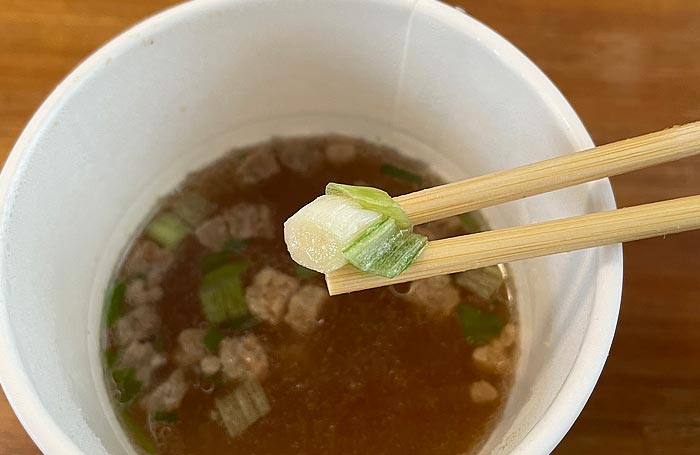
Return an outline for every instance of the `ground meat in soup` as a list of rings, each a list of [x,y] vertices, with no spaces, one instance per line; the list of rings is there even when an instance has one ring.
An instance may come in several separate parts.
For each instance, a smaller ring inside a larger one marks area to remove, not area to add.
[[[282,240],[282,223],[302,206],[321,194],[328,181],[376,186],[396,195],[441,183],[423,164],[403,157],[387,147],[336,135],[325,137],[278,139],[236,151],[209,167],[190,175],[175,192],[161,201],[150,224],[165,219],[168,223],[138,234],[116,274],[105,312],[105,372],[118,416],[138,451],[166,455],[196,454],[259,455],[383,454],[462,455],[476,452],[502,411],[517,366],[518,332],[508,279],[490,274],[489,285],[499,287],[487,300],[480,289],[469,289],[474,280],[456,280],[454,276],[437,277],[408,284],[331,297],[327,293],[323,276],[293,264]],[[477,213],[426,224],[415,229],[433,239],[470,233],[486,228]],[[478,324],[489,320],[486,330]]]

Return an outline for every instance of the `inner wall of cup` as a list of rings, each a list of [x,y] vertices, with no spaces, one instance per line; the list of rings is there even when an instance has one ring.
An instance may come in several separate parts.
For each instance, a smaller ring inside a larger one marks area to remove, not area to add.
[[[129,239],[160,195],[166,194],[187,174],[235,147],[275,136],[341,132],[383,142],[421,159],[449,179],[465,178],[524,164],[577,148],[560,113],[494,50],[475,37],[482,29],[460,14],[432,1],[328,2],[324,0],[297,0],[286,2],[224,2],[187,5],[129,33],[92,58],[41,129],[15,178],[7,203],[3,260],[8,274],[3,285],[14,336],[30,381],[52,418],[85,454],[123,453],[127,443],[107,403],[99,359],[99,326],[104,293],[114,266]],[[503,418],[482,453],[506,453],[516,447],[546,411],[569,373],[582,341],[601,276],[601,256],[598,249],[512,264],[522,330],[521,359],[515,384]],[[495,229],[600,210],[606,207],[606,186],[593,183],[487,209],[486,216]]]

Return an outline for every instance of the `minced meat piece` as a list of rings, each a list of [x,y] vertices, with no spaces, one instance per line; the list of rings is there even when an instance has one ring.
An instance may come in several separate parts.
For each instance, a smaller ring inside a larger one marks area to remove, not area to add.
[[[495,401],[498,398],[499,394],[496,388],[487,381],[482,380],[472,383],[469,390],[471,400],[475,403],[478,404],[486,403]]]
[[[404,296],[409,301],[421,307],[433,315],[444,316],[451,314],[460,301],[459,292],[449,276],[442,275],[412,282],[410,289]]]
[[[319,286],[311,285],[304,285],[290,299],[287,312],[284,318],[285,322],[291,326],[296,331],[303,334],[311,332],[319,324],[318,317],[325,302],[329,296],[327,290]]]
[[[149,338],[157,333],[160,327],[161,322],[158,314],[155,308],[151,305],[141,305],[131,310],[117,321],[114,334],[119,345],[125,346],[135,341],[141,341]]]
[[[127,276],[135,276],[140,275],[145,277],[149,286],[160,284],[165,273],[174,260],[173,254],[169,250],[162,248],[152,241],[146,240],[138,243],[134,248],[124,264],[124,271]]]
[[[256,274],[251,285],[246,290],[246,302],[252,313],[260,319],[274,324],[278,323],[281,319],[286,311],[288,302],[291,297],[298,288],[299,284],[298,280],[290,276],[276,270],[270,267],[266,267]]]
[[[200,243],[204,246],[215,251],[221,250],[229,239],[274,238],[274,227],[270,209],[267,205],[240,203],[226,210],[222,215],[216,216],[205,221],[196,229],[195,234]]]
[[[357,153],[355,145],[349,142],[333,142],[328,144],[325,149],[326,159],[332,164],[336,166],[341,166],[349,163],[356,157]]]
[[[148,304],[156,303],[162,299],[163,295],[163,289],[158,285],[150,285],[145,279],[135,279],[130,281],[126,288],[125,295],[125,301],[129,304],[133,306],[147,305]]]
[[[144,388],[149,386],[154,372],[159,368],[167,363],[164,356],[158,353],[150,342],[146,342],[134,341],[125,348],[116,364],[116,369],[127,368],[132,368],[135,372],[135,377],[142,383]]]
[[[223,216],[216,216],[205,221],[195,229],[195,235],[199,242],[204,246],[212,250],[218,251],[222,249],[226,242],[230,237],[228,224]]]
[[[230,238],[231,237],[239,239],[262,238],[270,238],[274,237],[274,225],[272,221],[271,211],[268,206],[260,204],[254,204],[242,203],[234,206],[225,211],[223,216],[228,224]]]
[[[255,335],[251,334],[247,334],[239,337],[228,337],[223,339],[220,344],[219,354],[222,370],[226,377],[232,380],[240,380],[248,378],[263,379],[269,369],[267,356],[262,346]]]
[[[497,338],[489,344],[475,348],[472,354],[472,359],[476,368],[485,373],[491,374],[502,375],[508,373],[512,368],[512,363],[510,357]]]
[[[286,167],[297,173],[312,173],[319,169],[323,162],[323,153],[315,147],[309,147],[309,145],[301,141],[288,140],[279,145],[278,156],[280,162]]]
[[[206,333],[206,329],[194,328],[189,328],[179,332],[177,339],[177,347],[174,353],[174,361],[180,366],[184,367],[193,365],[198,363],[209,354],[204,344],[203,340]]]
[[[269,146],[261,146],[261,147],[246,154],[239,163],[236,169],[236,175],[237,181],[244,185],[252,185],[273,176],[280,171],[280,167],[274,154],[270,152]]]
[[[164,382],[160,384],[148,395],[142,400],[142,405],[149,413],[160,412],[169,412],[179,408],[185,395],[189,389],[189,385],[185,377],[184,369],[175,369]]]
[[[206,376],[212,376],[218,372],[221,368],[222,364],[220,358],[215,355],[209,355],[201,359],[199,366],[202,373]]]
[[[517,330],[516,326],[512,323],[507,323],[503,328],[498,338],[498,342],[505,348],[509,348],[514,345],[517,337]]]

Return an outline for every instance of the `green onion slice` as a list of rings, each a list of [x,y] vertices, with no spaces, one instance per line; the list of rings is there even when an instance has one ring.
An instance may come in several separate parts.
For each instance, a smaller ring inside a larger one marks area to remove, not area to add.
[[[497,314],[485,312],[471,306],[464,304],[460,304],[457,308],[457,313],[462,330],[465,337],[470,344],[484,344],[497,337],[500,333],[504,324]]]
[[[200,290],[200,302],[205,316],[210,323],[219,324],[229,320],[238,320],[248,317],[250,313],[246,304],[240,276],[247,266],[245,262],[240,261],[226,264],[208,273],[204,276]]]
[[[107,369],[111,369],[115,365],[117,361],[120,357],[120,352],[117,348],[111,347],[105,351],[104,356],[105,364]]]
[[[260,383],[254,380],[249,380],[239,385],[228,395],[214,400],[225,427],[230,437],[234,438],[240,435],[250,426],[270,412],[271,407],[267,397]]]
[[[470,270],[456,274],[455,279],[457,284],[478,296],[482,299],[487,300],[499,289],[505,279],[498,266],[490,266],[482,268]]]
[[[361,270],[377,275],[393,278],[405,270],[423,250],[427,244],[427,237],[399,229],[394,219],[388,218],[369,229],[357,240],[343,251],[344,257],[354,266]]]
[[[117,369],[112,372],[112,378],[121,394],[119,395],[118,401],[123,404],[128,404],[132,402],[134,398],[138,395],[142,388],[142,383],[135,378],[135,370],[132,368],[127,368],[125,369]]]
[[[156,216],[146,228],[147,235],[153,240],[160,244],[163,248],[173,249],[191,232],[191,228],[177,216],[169,211]]]
[[[107,327],[111,327],[118,319],[121,314],[125,299],[126,285],[123,281],[117,280],[113,285],[109,294],[105,319]]]
[[[121,420],[132,440],[146,453],[150,455],[159,453],[157,445],[150,435],[144,431],[142,427],[138,424],[129,411],[124,410],[121,414]]]
[[[211,353],[214,354],[218,353],[218,349],[220,342],[223,338],[223,335],[217,327],[211,327],[206,333],[202,341],[207,350]]]
[[[384,191],[377,188],[362,186],[357,186],[334,183],[328,183],[325,191],[327,195],[332,195],[343,196],[351,199],[357,203],[363,208],[368,210],[372,210],[390,218],[394,219],[399,229],[410,229],[412,226],[407,216],[399,204],[394,201],[389,194]]]

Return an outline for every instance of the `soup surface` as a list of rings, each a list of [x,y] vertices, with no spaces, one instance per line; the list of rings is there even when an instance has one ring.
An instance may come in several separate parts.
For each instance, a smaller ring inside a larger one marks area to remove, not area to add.
[[[423,163],[409,160],[387,147],[338,136],[277,140],[235,151],[205,169],[190,175],[177,191],[160,201],[153,217],[138,234],[117,270],[105,310],[104,346],[105,376],[119,418],[138,451],[165,454],[306,454],[391,454],[456,455],[476,451],[501,413],[511,382],[517,354],[517,331],[508,282],[499,267],[329,298],[322,275],[296,266],[287,253],[282,235],[283,223],[291,214],[322,193],[327,181],[375,186],[395,195],[442,183]],[[431,239],[469,233],[484,228],[477,213],[415,227]]]

